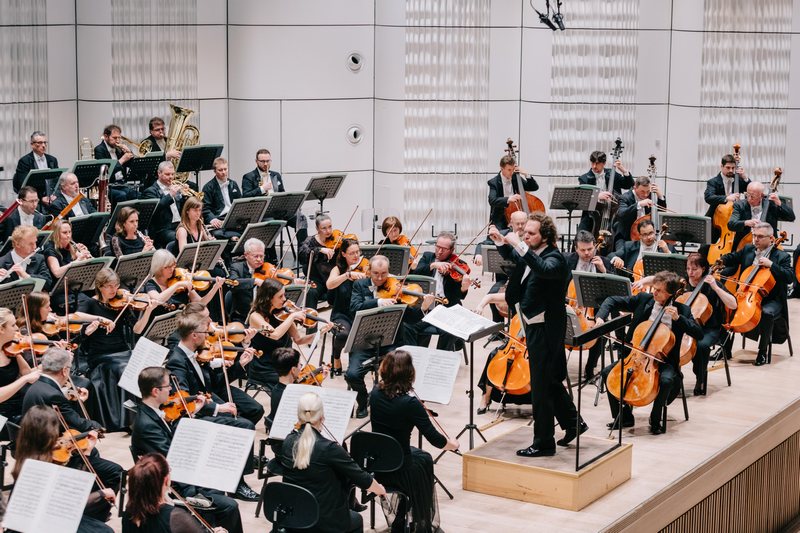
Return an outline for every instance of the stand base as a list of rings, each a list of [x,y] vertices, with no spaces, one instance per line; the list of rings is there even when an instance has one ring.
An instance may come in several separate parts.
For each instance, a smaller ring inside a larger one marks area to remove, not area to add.
[[[607,454],[578,472],[574,472],[575,458],[575,447],[559,448],[555,456],[543,458],[525,458],[516,456],[515,452],[530,445],[532,437],[531,428],[523,426],[494,439],[482,446],[463,455],[462,480],[464,490],[482,493],[564,509],[578,511],[631,478],[632,444],[627,443]],[[581,455],[594,456],[609,448],[609,440],[581,436]]]

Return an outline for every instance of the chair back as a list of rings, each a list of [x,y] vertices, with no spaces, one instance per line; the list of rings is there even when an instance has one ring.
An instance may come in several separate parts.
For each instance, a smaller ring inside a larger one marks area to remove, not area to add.
[[[274,525],[273,532],[278,528],[297,529],[308,529],[316,525],[319,517],[319,507],[315,496],[305,488],[285,482],[270,482],[264,490],[264,511],[267,518]]]
[[[380,433],[358,431],[351,436],[350,453],[356,463],[369,473],[382,472],[392,472],[401,468],[404,463],[404,452],[399,442],[392,436]]]
[[[409,275],[406,279],[406,283],[414,283],[419,285],[425,293],[431,294],[435,294],[435,280],[432,276],[416,275]]]
[[[18,434],[20,429],[20,425],[7,420],[5,427],[7,430],[10,442],[14,443],[17,439]]]

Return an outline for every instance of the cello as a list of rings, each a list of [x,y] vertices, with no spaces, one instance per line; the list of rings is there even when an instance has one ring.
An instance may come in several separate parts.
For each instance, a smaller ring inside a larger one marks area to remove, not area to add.
[[[611,241],[613,234],[613,223],[619,204],[618,198],[614,194],[614,188],[617,171],[616,170],[616,164],[620,157],[624,148],[621,138],[618,137],[615,142],[615,146],[611,153],[612,164],[611,165],[611,174],[607,182],[606,192],[610,193],[612,197],[608,202],[600,204],[597,211],[593,213],[594,224],[593,225],[595,237],[599,245],[602,236],[604,239],[604,244],[599,247],[603,248]]]
[[[720,237],[709,249],[707,257],[709,264],[714,264],[722,256],[732,251],[733,242],[735,235],[735,231],[728,229],[727,224],[732,214],[734,201],[726,201],[726,203],[717,206],[715,210],[712,222],[714,226],[718,228],[720,232]],[[732,193],[739,194],[739,176],[738,172],[740,159],[740,153],[741,145],[737,143],[733,145],[735,167],[733,180]]]
[[[782,168],[776,167],[774,170],[774,176],[770,183],[769,190],[764,196],[761,206],[760,221],[765,222],[770,203],[769,195],[776,193],[782,176]],[[753,243],[752,232],[749,232],[743,236],[737,246],[737,252],[743,249],[745,245]]]
[[[534,212],[546,212],[544,203],[537,197],[524,189],[522,178],[521,174],[515,170],[512,177],[516,182],[518,193],[524,200],[510,203],[505,209],[506,222],[510,223],[511,216],[514,212],[522,210],[528,215]],[[513,139],[508,138],[506,142],[507,146],[505,150],[506,154],[518,161],[518,152],[515,147]]]
[[[529,367],[527,348],[524,337],[524,331],[521,327],[521,320],[518,313],[510,322],[508,337],[508,342],[504,348],[496,353],[487,366],[487,378],[493,386],[505,394],[520,395],[530,393],[531,389],[530,366]]]
[[[682,303],[690,307],[693,316],[699,325],[704,325],[709,319],[713,313],[713,309],[707,297],[701,292],[705,282],[705,274],[691,293],[685,293],[679,296],[676,300],[678,303]],[[692,360],[696,352],[697,346],[697,341],[689,335],[684,335],[680,347],[680,366],[687,364]],[[720,260],[709,268],[709,274],[714,274],[722,269],[723,265]]]

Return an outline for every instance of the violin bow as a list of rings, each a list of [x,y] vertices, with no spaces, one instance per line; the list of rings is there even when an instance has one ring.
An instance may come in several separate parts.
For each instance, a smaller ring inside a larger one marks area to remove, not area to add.
[[[38,366],[35,351],[33,345],[33,339],[31,331],[31,326],[30,319],[27,302],[27,295],[23,294],[21,297],[22,301],[22,306],[24,313],[30,346],[31,346],[31,353],[33,365],[34,367]],[[66,340],[69,342],[69,339]]]
[[[190,513],[204,528],[204,529],[210,533],[214,533],[214,527],[209,524],[194,508],[193,506],[188,503],[186,499],[181,496],[173,487],[169,487],[169,491],[171,495],[181,502]]]
[[[417,398],[417,399],[425,410],[427,414],[430,419],[438,429],[445,437],[446,439],[451,440],[449,435],[447,432],[436,419],[434,415],[435,413],[427,407],[423,401],[419,397],[413,387],[409,392],[413,397]],[[460,456],[463,454],[458,450],[448,450]]]
[[[67,321],[66,334],[66,340],[68,344],[70,342],[69,321],[69,308],[68,285],[68,280],[65,275],[64,281],[65,313]],[[30,334],[30,324],[28,324],[28,330]]]
[[[303,289],[301,296],[298,300],[298,306],[305,309],[305,305],[308,291],[310,287],[310,275],[311,269],[313,262],[313,258],[315,253],[314,250],[311,250],[308,263],[306,277],[306,282]]]
[[[477,239],[482,233],[488,229],[492,222],[490,221],[476,234],[468,244],[463,247],[460,253],[455,254],[457,259],[460,259],[460,255],[462,255],[468,248],[474,244]]]
[[[234,403],[232,396],[230,382],[225,361],[224,353],[221,336],[217,336],[217,341],[220,352],[220,356],[222,359],[222,370],[224,378],[228,400],[229,402]],[[220,286],[219,294],[223,331],[225,342],[228,342],[227,322],[224,301],[223,293]],[[233,418],[237,418],[236,413]]]
[[[176,395],[177,395],[184,409],[189,418],[194,418],[193,413],[188,409],[188,405],[185,399],[181,393],[181,388],[177,378],[175,375],[171,374],[170,378],[176,391]]]
[[[81,409],[82,413],[87,420],[91,420],[91,417],[90,417],[83,401],[80,397],[80,393],[78,389],[72,380],[71,376],[69,374],[67,378],[70,386],[74,391],[76,395],[77,401]]]
[[[433,209],[434,208],[430,208],[423,219],[418,225],[417,229],[415,231],[409,239],[409,247],[413,246],[413,241],[417,234],[420,230],[425,222],[432,213]],[[417,247],[416,254],[411,258],[412,264],[415,260],[420,251]]]
[[[127,300],[124,305],[115,318],[112,325],[116,326],[116,325],[123,314],[128,308],[131,305],[132,299],[136,293],[137,295],[144,285],[152,276],[148,274],[142,281],[136,289],[134,293],[131,294],[131,299]]]
[[[347,229],[358,209],[360,205],[356,205],[341,233],[340,237],[336,241],[333,246],[334,250],[340,245],[341,241],[346,233]]]

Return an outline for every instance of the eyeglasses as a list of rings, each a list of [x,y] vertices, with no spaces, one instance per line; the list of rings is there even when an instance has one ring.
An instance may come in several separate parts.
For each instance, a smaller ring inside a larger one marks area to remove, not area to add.
[[[451,247],[447,247],[436,245],[435,244],[435,248],[439,250],[449,250],[453,249]]]
[[[40,145],[44,144],[44,145],[48,144],[48,141],[32,141],[31,144]]]
[[[769,238],[772,236],[768,234],[765,235],[753,234],[753,239],[760,239]]]
[[[168,385],[164,385],[155,387],[153,388],[160,389],[170,388],[173,386],[170,384],[166,384]]]

